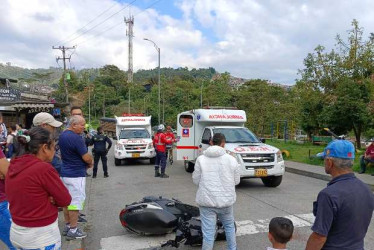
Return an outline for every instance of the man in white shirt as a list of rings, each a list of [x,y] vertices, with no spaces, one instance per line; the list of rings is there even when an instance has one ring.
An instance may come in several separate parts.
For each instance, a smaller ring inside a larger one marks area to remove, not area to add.
[[[203,152],[203,154],[197,158],[193,175],[193,182],[199,187],[196,196],[196,201],[199,206],[200,214],[200,218],[202,223],[203,243],[202,250],[209,250],[213,249],[217,218],[218,217],[223,224],[225,229],[226,239],[228,244],[227,249],[232,250],[236,250],[235,221],[234,223],[233,205],[236,200],[235,186],[240,183],[240,178],[239,165],[236,159],[232,156],[226,153],[225,147],[225,135],[218,133],[213,136],[211,144],[213,145]]]

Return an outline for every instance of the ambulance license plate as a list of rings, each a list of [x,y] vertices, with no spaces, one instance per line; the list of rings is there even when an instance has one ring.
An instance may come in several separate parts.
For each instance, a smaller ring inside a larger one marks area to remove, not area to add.
[[[132,157],[135,158],[139,158],[140,157],[140,153],[132,153]]]
[[[255,176],[258,177],[265,177],[269,174],[267,174],[267,169],[255,169]]]

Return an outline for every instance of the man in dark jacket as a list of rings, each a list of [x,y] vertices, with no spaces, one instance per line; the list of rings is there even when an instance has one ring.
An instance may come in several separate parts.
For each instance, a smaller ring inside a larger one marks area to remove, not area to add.
[[[373,214],[374,206],[374,197],[369,187],[356,177],[352,171],[353,161],[355,157],[355,148],[351,142],[344,140],[336,140],[328,144],[323,153],[325,172],[333,177],[332,179],[322,191],[318,194],[317,201],[313,203],[313,213],[316,217],[312,229],[313,233],[311,234],[307,243],[306,250],[315,250],[323,249],[327,250],[340,249],[364,249],[364,239],[368,229]]]
[[[91,140],[91,144],[94,146],[92,150],[94,155],[94,163],[93,174],[92,178],[96,178],[97,173],[97,169],[100,158],[101,158],[103,167],[104,174],[104,178],[109,177],[107,167],[107,154],[110,149],[112,145],[112,142],[107,136],[103,134],[103,130],[102,127],[98,127],[97,132],[97,134],[93,136]],[[106,143],[108,143],[108,148],[106,148]]]

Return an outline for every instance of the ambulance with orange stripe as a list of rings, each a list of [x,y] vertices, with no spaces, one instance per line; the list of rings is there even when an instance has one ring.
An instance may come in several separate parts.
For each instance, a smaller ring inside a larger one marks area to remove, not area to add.
[[[193,172],[196,158],[203,153],[203,151],[209,147],[210,140],[215,133],[221,133],[225,135],[226,141],[225,148],[229,154],[235,157],[240,166],[240,170],[241,178],[260,178],[266,187],[275,187],[281,184],[285,169],[285,164],[280,150],[272,146],[265,144],[263,139],[261,140],[248,129],[244,125],[247,120],[245,111],[234,108],[213,108],[196,109],[180,113],[177,118],[177,134],[180,139],[177,143],[177,160],[184,160],[184,167],[187,172]]]
[[[155,159],[156,153],[153,144],[151,133],[151,116],[144,116],[141,114],[123,114],[123,117],[116,117],[116,132],[117,142],[114,148],[115,166],[121,165],[124,159],[149,159],[151,164],[155,163]]]

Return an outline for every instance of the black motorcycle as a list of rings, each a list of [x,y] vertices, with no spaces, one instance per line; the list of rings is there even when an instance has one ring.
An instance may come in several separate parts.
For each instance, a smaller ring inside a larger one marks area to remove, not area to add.
[[[170,199],[159,197],[148,196],[139,201],[126,206],[120,213],[119,218],[123,227],[132,232],[142,235],[161,235],[173,232],[176,232],[176,236],[174,240],[170,240],[162,245],[162,247],[167,246],[179,247],[180,244],[184,242],[185,245],[198,246],[202,245],[202,234],[200,216],[198,207],[186,204],[176,199]],[[218,219],[217,221],[216,240],[226,240],[224,229],[222,224]]]

